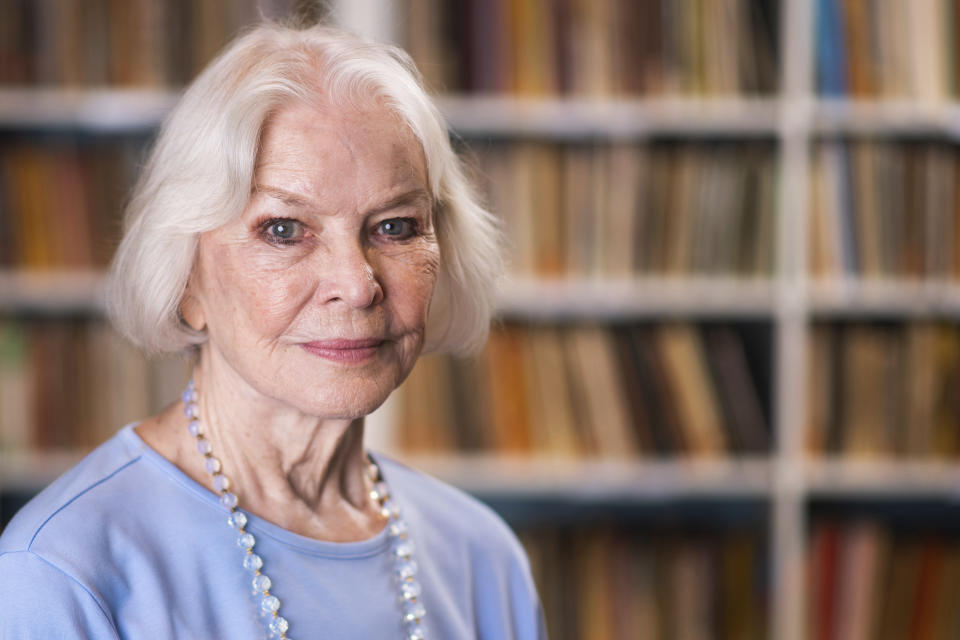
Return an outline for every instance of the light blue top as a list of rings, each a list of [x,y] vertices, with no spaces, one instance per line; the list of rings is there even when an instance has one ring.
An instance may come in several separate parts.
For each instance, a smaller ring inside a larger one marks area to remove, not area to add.
[[[267,636],[250,589],[250,574],[240,565],[244,554],[215,495],[205,489],[144,443],[129,425],[42,492],[16,515],[0,538],[0,636],[6,640],[27,639],[261,639]],[[414,541],[427,616],[424,624],[429,639],[454,640],[467,638],[534,640],[546,638],[543,618],[525,554],[513,533],[492,510],[460,491],[380,454],[373,454],[407,523]],[[251,515],[247,529],[256,536],[256,551],[264,558],[264,572],[271,577],[292,639],[389,639],[403,636],[387,530],[361,542],[335,543],[305,538]]]

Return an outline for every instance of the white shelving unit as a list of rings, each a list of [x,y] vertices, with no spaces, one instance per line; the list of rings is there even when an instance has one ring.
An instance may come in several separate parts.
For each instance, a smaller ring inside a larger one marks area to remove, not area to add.
[[[755,280],[714,278],[612,280],[510,280],[500,289],[500,312],[533,320],[568,318],[606,320],[669,317],[765,318],[772,323],[776,451],[764,458],[687,460],[585,461],[478,456],[404,457],[405,461],[473,492],[541,498],[616,499],[643,504],[688,498],[768,500],[773,595],[769,637],[778,640],[805,639],[804,582],[806,511],[811,496],[960,497],[960,465],[940,462],[809,460],[805,453],[807,339],[812,320],[818,316],[890,314],[905,317],[933,315],[960,317],[960,285],[949,282],[811,281],[806,270],[810,142],[819,135],[923,133],[946,139],[960,139],[960,105],[818,100],[813,91],[813,4],[807,0],[781,0],[781,91],[775,98],[742,100],[650,99],[599,101],[569,100],[521,100],[497,97],[442,97],[439,103],[453,129],[464,138],[534,136],[560,140],[592,139],[641,139],[649,136],[765,138],[777,141],[778,180],[776,253],[778,262],[773,277]],[[156,128],[177,97],[176,92],[109,90],[71,91],[0,88],[0,125],[4,128],[71,128],[94,132],[123,132]],[[0,312],[28,310],[49,314],[102,313],[102,273],[7,273],[0,273]],[[78,453],[0,453],[0,488],[37,489],[77,460]],[[364,0],[341,14],[354,29],[390,38],[389,0]],[[390,403],[373,416],[378,425],[367,432],[389,449]]]

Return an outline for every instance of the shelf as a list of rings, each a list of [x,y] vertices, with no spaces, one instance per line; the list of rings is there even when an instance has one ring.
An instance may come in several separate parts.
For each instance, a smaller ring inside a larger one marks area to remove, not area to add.
[[[23,88],[0,88],[0,128],[25,129],[59,128],[78,129],[93,132],[125,132],[150,130],[156,128],[178,99],[179,93],[171,90],[157,89],[117,89],[107,88],[85,89]]]
[[[463,136],[534,136],[558,139],[631,138],[666,135],[722,137],[777,137],[783,110],[795,107],[776,97],[752,98],[715,98],[647,97],[604,99],[511,97],[495,95],[446,95],[436,101],[454,131]],[[179,90],[169,89],[0,87],[0,128],[67,128],[103,132],[147,131],[157,127],[179,98]],[[960,104],[955,102],[925,103],[900,100],[812,99],[812,133],[835,135],[852,134],[907,135],[928,134],[960,140]]]
[[[21,452],[7,452],[0,450],[0,486],[5,491],[13,490],[28,493],[34,493],[48,485],[56,478],[77,463],[81,459],[85,452],[73,451],[49,451],[25,453]]]
[[[586,460],[537,458],[498,455],[428,456],[402,455],[401,459],[406,463],[474,494],[536,498],[560,498],[571,501],[618,500],[653,502],[689,498],[767,498],[771,495],[772,477],[770,463],[765,459],[721,459],[626,461],[603,459]]]
[[[498,310],[501,315],[538,320],[618,320],[683,316],[738,318],[766,318],[775,313],[777,282],[764,278],[674,277],[646,277],[634,279],[558,279],[512,278],[505,280],[498,294]],[[960,319],[960,283],[947,281],[901,280],[849,280],[811,281],[808,289],[810,311],[816,317],[878,315],[914,318],[943,316]],[[52,270],[26,272],[0,271],[0,310],[10,312],[103,314],[105,278],[102,272],[90,270],[77,272]]]
[[[495,455],[444,455],[434,456],[389,454],[405,463],[472,493],[484,495],[563,498],[575,501],[605,499],[641,501],[659,501],[686,497],[699,498],[732,498],[769,497],[772,486],[770,464],[764,459],[749,459],[621,461],[604,459],[586,460],[510,457]],[[80,460],[81,452],[60,451],[56,452],[0,452],[0,486],[28,491],[40,489]]]
[[[632,138],[654,135],[714,136],[731,137],[774,137],[778,130],[778,102],[769,98],[739,99],[646,98],[599,100],[556,98],[525,98],[490,96],[446,96],[437,100],[453,131],[466,136],[500,135],[509,136],[543,136],[557,139]]]
[[[807,493],[825,497],[890,497],[894,498],[917,497],[929,498],[936,497],[960,499],[960,459],[953,463],[940,460],[915,460],[861,459],[846,457],[812,460],[804,464]]]
[[[953,281],[878,279],[874,280],[850,279],[846,280],[812,281],[809,288],[809,300],[812,313],[819,316],[870,315],[895,315],[901,317],[947,316],[960,319],[960,283]]]
[[[607,100],[552,98],[527,99],[490,96],[444,96],[437,102],[453,129],[462,135],[534,135],[554,138],[633,137],[667,134],[737,137],[752,136],[774,137],[778,129],[778,102],[771,98],[739,99],[646,98]],[[53,89],[21,87],[0,89],[0,128],[73,128],[100,132],[154,129],[176,102],[179,92],[167,89]]]
[[[0,311],[30,312],[44,314],[76,313],[89,314],[102,314],[104,310],[103,298],[105,278],[102,272],[90,270],[84,271],[0,271]]]
[[[471,493],[479,495],[531,498],[560,498],[573,501],[618,500],[641,502],[655,502],[688,498],[701,499],[770,499],[774,492],[773,463],[764,457],[704,459],[652,459],[648,460],[574,459],[477,454],[461,455],[427,455],[391,453],[391,457]],[[830,458],[807,460],[803,465],[804,494],[810,497],[852,498],[884,496],[896,498],[960,498],[960,461]],[[6,490],[37,491],[78,462],[84,453],[75,451],[29,452],[0,452],[0,485]]]
[[[865,100],[823,99],[815,102],[812,127],[814,133],[835,135],[854,134],[887,136],[896,135],[928,135],[955,140],[960,139],[960,105],[954,102],[926,102],[895,100]]]
[[[636,279],[510,279],[502,287],[497,300],[501,314],[536,319],[602,319],[607,320],[684,315],[738,317],[768,317],[773,313],[775,302],[774,282],[765,278],[752,279],[695,277],[649,277]]]
[[[648,278],[617,280],[562,280],[514,279],[506,282],[499,295],[498,303],[501,314],[534,318],[604,319],[631,318],[642,316],[684,315],[765,316],[772,314],[775,286],[768,279],[676,278]],[[28,272],[0,271],[0,310],[48,313],[102,313],[105,276],[100,272],[35,271]]]

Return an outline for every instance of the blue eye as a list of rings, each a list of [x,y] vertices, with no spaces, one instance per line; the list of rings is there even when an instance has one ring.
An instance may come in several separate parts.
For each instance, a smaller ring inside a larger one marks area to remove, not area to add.
[[[395,218],[382,221],[378,226],[380,231],[383,235],[395,238],[409,238],[414,234],[415,228],[415,224],[413,220],[402,218]]]
[[[275,219],[265,222],[261,228],[264,239],[273,244],[292,244],[301,239],[304,235],[303,225],[299,221],[291,219]]]
[[[295,225],[290,221],[277,221],[270,225],[268,229],[273,236],[282,239],[289,239],[293,238],[296,232]]]

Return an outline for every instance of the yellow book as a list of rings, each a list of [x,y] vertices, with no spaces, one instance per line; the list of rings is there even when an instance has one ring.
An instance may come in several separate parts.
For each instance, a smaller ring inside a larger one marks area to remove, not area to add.
[[[657,329],[656,340],[684,435],[684,441],[689,445],[689,453],[693,455],[718,456],[727,450],[726,437],[722,425],[722,415],[710,377],[702,346],[696,327],[676,324],[667,324]]]

